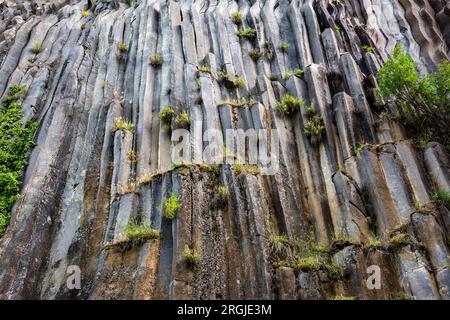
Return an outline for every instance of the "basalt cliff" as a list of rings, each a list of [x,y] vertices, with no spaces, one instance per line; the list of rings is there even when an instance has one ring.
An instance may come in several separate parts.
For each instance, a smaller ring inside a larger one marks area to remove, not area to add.
[[[6,99],[13,85],[26,87],[19,100],[24,123],[36,121],[35,145],[29,151],[18,198],[12,210],[9,225],[0,241],[0,299],[329,299],[334,298],[381,299],[450,299],[450,211],[434,198],[436,192],[450,192],[450,159],[447,147],[434,141],[421,148],[415,147],[401,123],[383,113],[389,102],[378,94],[378,73],[395,46],[401,43],[423,73],[433,72],[441,61],[449,58],[450,34],[450,2],[446,0],[149,0],[133,1],[105,0],[0,0],[0,99]],[[236,137],[252,128],[264,133],[258,140],[277,132],[278,169],[266,175],[258,165],[204,162],[205,132],[213,129],[217,136],[235,128]],[[179,127],[189,132],[190,159],[182,163],[173,162],[174,133]],[[285,101],[292,108],[301,97],[302,107],[295,112],[279,112],[280,101],[289,94],[294,101]],[[321,132],[320,139],[314,139],[313,130]],[[79,287],[72,276],[80,275]]]

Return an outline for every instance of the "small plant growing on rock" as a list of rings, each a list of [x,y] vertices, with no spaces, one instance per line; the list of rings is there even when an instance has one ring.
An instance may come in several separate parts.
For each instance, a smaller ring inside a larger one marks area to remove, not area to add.
[[[162,64],[162,56],[158,54],[153,54],[155,55],[151,55],[149,59],[150,61],[150,65],[155,68],[160,67]]]
[[[280,50],[284,53],[287,52],[288,48],[289,48],[289,44],[288,43],[283,41],[284,42],[281,42],[279,46]]]
[[[292,71],[288,71],[283,74],[283,79],[286,80],[287,80],[293,76],[297,77],[298,78],[302,78],[304,74],[304,70],[300,68],[297,68]]]
[[[200,78],[196,78],[195,81],[195,85],[198,91],[199,90],[201,89],[201,80]]]
[[[230,76],[229,74],[222,70],[217,73],[217,74],[220,81],[229,80]]]
[[[433,196],[433,200],[438,203],[443,204],[449,211],[450,209],[450,192],[443,191],[439,191]]]
[[[105,249],[113,249],[117,252],[124,252],[130,249],[134,246],[138,246],[149,240],[154,240],[160,238],[160,234],[158,230],[152,228],[150,224],[140,224],[135,218],[127,224],[118,240],[105,246]]]
[[[185,112],[181,112],[175,119],[175,125],[176,123],[177,127],[184,128],[189,128],[191,121],[189,115]]]
[[[197,264],[201,261],[201,255],[199,251],[193,248],[191,248],[187,245],[185,245],[183,255],[186,262],[189,266],[193,266]]]
[[[288,115],[300,109],[303,104],[303,101],[301,97],[297,98],[296,98],[291,95],[287,93],[285,94],[284,94],[281,101],[276,104],[275,109],[283,113]]]
[[[241,87],[245,86],[245,82],[244,78],[240,77],[239,77],[234,80],[234,84],[235,88],[243,88]]]
[[[231,15],[231,19],[234,24],[239,25],[242,23],[242,13],[238,11],[234,12],[232,12]]]
[[[341,32],[341,28],[337,25],[335,26],[335,30],[338,34],[339,33]]]
[[[127,153],[128,161],[129,159],[130,163],[136,163],[137,161],[137,155],[135,151],[131,150],[130,149]]]
[[[401,247],[404,246],[409,245],[412,243],[410,238],[408,234],[406,233],[400,232],[402,233],[399,233],[390,237],[389,242],[392,245]]]
[[[128,47],[127,44],[126,44],[122,42],[123,43],[120,43],[118,47],[119,51],[119,52],[124,53],[128,51]]]
[[[365,52],[369,53],[373,53],[374,52],[374,48],[370,46],[366,45],[363,45],[362,48]]]
[[[114,123],[116,130],[122,130],[130,132],[134,132],[134,126],[132,122],[128,120],[123,118],[124,117],[120,117],[115,119]]]
[[[150,224],[140,224],[136,222],[138,221],[132,220],[127,225],[124,230],[123,234],[125,238],[130,240],[133,239],[139,239],[143,240],[158,239],[160,238],[160,234],[158,230],[152,228]]]
[[[175,193],[171,193],[169,197],[166,200],[163,207],[164,209],[164,213],[166,218],[172,220],[176,218],[178,209],[181,208],[180,202],[180,198]]]
[[[375,236],[377,237],[371,238],[366,242],[363,244],[363,248],[366,249],[381,249],[383,248],[383,244],[380,237],[379,236]]]
[[[249,54],[250,58],[255,61],[257,61],[260,57],[261,55],[260,50],[256,49],[251,49],[253,50],[250,50],[248,54]]]
[[[85,18],[89,17],[90,16],[90,12],[87,10],[83,10],[82,13],[82,17]]]
[[[269,61],[273,59],[273,50],[272,45],[267,39],[263,44],[263,53],[264,55]]]
[[[35,42],[35,43],[32,49],[31,48],[32,53],[36,55],[40,53],[42,49],[42,45],[41,42]]]
[[[204,66],[199,66],[198,69],[199,72],[207,73],[211,74],[211,70],[209,66],[207,65],[202,65]]]
[[[228,201],[230,195],[230,191],[228,187],[229,186],[221,185],[217,188],[217,193],[219,201],[221,204],[225,205]]]
[[[235,164],[233,167],[235,172],[237,175],[244,174],[257,175],[261,173],[261,169],[254,165],[244,164]]]
[[[321,138],[325,129],[325,128],[322,115],[315,114],[311,116],[310,116],[306,122],[305,125],[304,132],[306,136],[310,137],[313,143],[316,142],[320,141]]]
[[[256,30],[252,28],[249,27],[244,29],[238,30],[240,31],[236,34],[241,38],[243,38],[249,41],[254,41],[256,38]]]
[[[165,106],[158,114],[158,116],[160,120],[166,123],[170,123],[172,119],[175,115],[175,113],[174,109],[170,106]]]

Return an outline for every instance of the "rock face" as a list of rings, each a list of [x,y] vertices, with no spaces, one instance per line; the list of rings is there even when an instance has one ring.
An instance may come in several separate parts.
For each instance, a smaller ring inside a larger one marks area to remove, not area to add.
[[[396,0],[249,0],[229,1],[183,0],[178,1],[138,0],[130,6],[117,0],[96,1],[42,0],[0,0],[0,97],[5,97],[10,86],[21,83],[29,88],[23,103],[24,121],[38,119],[37,147],[32,149],[20,196],[13,210],[11,223],[0,243],[0,298],[5,299],[273,299],[324,299],[339,295],[378,300],[410,295],[417,299],[450,299],[449,239],[450,213],[444,206],[431,202],[431,195],[439,190],[450,192],[450,157],[443,146],[431,142],[424,151],[413,148],[400,125],[383,116],[384,101],[376,95],[376,74],[396,44],[402,43],[424,72],[433,71],[442,59],[448,59],[450,1]],[[202,135],[210,128],[225,136],[226,129],[277,129],[279,133],[279,167],[274,174],[239,172],[230,164],[221,164],[217,172],[204,164]],[[305,239],[312,229],[316,241],[331,247],[330,257],[342,274],[332,278],[325,270],[300,268],[290,265],[277,266],[271,259],[274,233],[290,239]],[[189,128],[192,165],[172,166],[172,129],[158,119],[158,112],[170,104],[177,112],[186,111],[191,119]],[[320,141],[313,143],[304,131],[309,114],[305,109],[287,116],[276,111],[275,105],[286,92],[300,98],[324,119],[325,131]],[[161,239],[145,241],[119,251],[105,245],[117,242],[128,222],[138,217],[160,231]],[[171,194],[179,195],[179,209],[174,220],[164,217],[164,203]],[[69,265],[81,268],[81,289],[68,289]],[[225,86],[217,72],[225,70],[234,82],[238,76],[246,80],[242,87]],[[202,259],[193,266],[186,263],[185,246],[198,250]],[[366,285],[374,267],[380,270],[380,289]],[[238,30],[250,27],[257,31],[254,41],[237,36]],[[116,129],[115,122],[120,116],[132,122],[134,130]],[[218,202],[218,185],[228,186],[229,196]],[[242,12],[242,25],[236,26],[229,16],[236,11]],[[297,68],[305,69],[303,76],[281,76]],[[247,104],[235,108],[231,100],[247,99]],[[149,62],[156,53],[162,57],[161,65]],[[370,245],[378,235],[381,245]],[[408,241],[393,241],[401,236]],[[39,42],[41,50],[32,50]]]

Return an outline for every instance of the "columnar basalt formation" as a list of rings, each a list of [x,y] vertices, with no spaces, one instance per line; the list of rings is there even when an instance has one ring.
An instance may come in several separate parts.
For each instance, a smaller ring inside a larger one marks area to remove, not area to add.
[[[387,102],[377,95],[377,73],[396,44],[402,44],[424,73],[434,71],[441,60],[449,58],[450,33],[450,1],[440,0],[219,0],[142,1],[96,0],[81,1],[59,0],[0,0],[0,98],[5,98],[13,84],[25,84],[29,90],[22,102],[24,121],[39,120],[39,128],[10,224],[0,243],[0,299],[38,298],[43,299],[326,299],[336,296],[381,299],[411,296],[417,299],[450,299],[450,211],[443,205],[432,201],[432,195],[439,190],[450,192],[450,160],[447,148],[433,141],[423,150],[415,149],[401,125],[383,114]],[[203,134],[209,129],[216,129],[224,135],[227,129],[274,129],[279,131],[279,169],[271,176],[225,164],[213,166],[203,161]],[[312,232],[316,242],[328,247],[329,263],[339,269],[338,276],[326,268],[300,267],[274,260],[274,238],[281,237],[286,248],[296,239],[306,241]],[[158,114],[166,105],[188,113],[192,164],[174,165],[171,158],[173,128],[159,119]],[[305,107],[286,116],[275,109],[285,92],[300,98],[322,117],[325,129],[321,139],[315,142],[304,133],[309,114]],[[160,238],[123,246],[113,246],[121,237],[127,223],[135,218],[150,223],[160,234]],[[66,286],[69,265],[81,267],[81,290],[71,290]],[[174,220],[164,216],[164,203],[170,195],[177,195],[180,206]],[[381,289],[367,287],[368,268],[375,265],[381,270]],[[201,258],[195,265],[186,263],[185,247],[199,251]],[[252,27],[257,32],[254,40],[238,36],[237,31]],[[116,121],[121,117],[133,123],[133,128],[117,127]],[[229,194],[219,200],[218,185],[227,186]],[[238,10],[243,17],[237,26],[229,16]],[[298,68],[305,70],[301,76],[282,77]],[[220,80],[219,71],[227,72],[229,85]],[[231,85],[239,77],[245,80],[241,87]],[[161,64],[149,61],[160,54]],[[260,57],[248,53],[259,49]]]

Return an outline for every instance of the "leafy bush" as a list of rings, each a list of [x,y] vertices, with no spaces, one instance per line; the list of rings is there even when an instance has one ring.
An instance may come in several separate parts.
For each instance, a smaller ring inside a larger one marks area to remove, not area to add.
[[[273,58],[273,52],[272,43],[271,45],[270,41],[266,40],[263,44],[263,52],[264,56],[269,60],[272,60]]]
[[[404,246],[408,245],[412,243],[410,238],[408,234],[406,233],[400,232],[402,233],[399,233],[390,237],[389,242],[391,245],[398,246]]]
[[[155,55],[151,55],[149,59],[150,61],[150,65],[156,68],[162,65],[162,56],[158,54],[153,54]]]
[[[158,239],[160,238],[160,234],[158,230],[152,228],[150,224],[144,224],[142,225],[138,223],[134,220],[131,220],[127,225],[124,230],[123,235],[127,240],[138,239],[145,240],[154,239]]]
[[[289,44],[288,43],[283,41],[284,42],[281,42],[279,47],[282,52],[286,52],[288,50],[289,46]]]
[[[250,58],[255,61],[257,61],[260,57],[261,55],[260,50],[256,49],[251,49],[253,50],[250,50],[248,54],[249,54]]]
[[[120,43],[118,48],[120,52],[124,52],[128,51],[128,48],[127,44],[123,43]]]
[[[244,174],[257,175],[261,173],[261,169],[258,167],[254,165],[244,164],[235,164],[233,168],[237,175]]]
[[[228,200],[230,193],[230,191],[228,187],[229,186],[221,185],[217,188],[217,192],[220,199],[224,201]]]
[[[175,119],[175,123],[178,127],[187,128],[188,128],[191,122],[191,120],[187,112],[181,112]]]
[[[236,34],[240,37],[245,39],[249,41],[254,41],[256,38],[256,30],[254,29],[249,27],[249,28],[242,29]]]
[[[199,67],[198,66],[198,70],[199,72],[210,73],[211,75],[211,70],[209,66],[208,65],[204,65]]]
[[[287,93],[285,94],[284,94],[281,101],[276,103],[275,109],[285,114],[290,114],[300,109],[303,104],[303,101],[301,97],[297,98],[296,98],[291,95]]]
[[[41,42],[35,42],[35,43],[32,49],[31,48],[32,53],[36,55],[40,53],[42,49],[42,45]]]
[[[116,118],[114,122],[115,128],[118,130],[122,130],[132,132],[134,132],[134,126],[132,122],[128,120],[123,118],[124,117],[118,117],[120,118]]]
[[[240,88],[244,86],[245,85],[245,81],[244,78],[240,77],[239,77],[235,79],[234,84],[234,85],[236,88]]]
[[[379,80],[380,92],[382,96],[393,98],[398,108],[398,117],[406,127],[410,135],[415,139],[423,139],[427,135],[431,139],[441,142],[448,147],[450,143],[450,130],[447,129],[450,122],[450,63],[447,61],[442,62],[438,67],[436,73],[425,75],[420,75],[416,64],[402,46],[397,46],[393,51],[392,55],[380,70],[379,75]]]
[[[304,131],[305,135],[311,138],[312,142],[316,142],[320,140],[325,129],[325,128],[322,115],[315,114],[311,116],[310,116],[306,122],[305,125]]]
[[[304,70],[300,68],[297,68],[292,71],[288,71],[283,74],[283,78],[284,80],[288,80],[290,77],[294,76],[299,78],[303,77],[304,73]]]
[[[164,204],[164,209],[165,217],[168,219],[172,220],[176,218],[177,212],[179,208],[181,208],[179,196],[173,193],[171,193],[169,197],[166,200]]]
[[[23,170],[26,165],[26,157],[28,150],[34,146],[33,138],[38,125],[37,122],[29,122],[22,128],[22,111],[21,106],[18,101],[21,96],[25,94],[26,90],[25,86],[14,85],[10,88],[8,97],[0,103],[0,237],[3,236],[9,223],[11,216],[11,211],[14,204],[19,198],[20,194],[20,187],[23,175]]]
[[[443,191],[439,191],[434,195],[433,200],[444,205],[449,211],[450,209],[450,192]]]
[[[186,262],[189,265],[193,265],[198,264],[201,260],[201,255],[199,251],[193,248],[191,248],[187,245],[185,245],[184,252],[183,254]]]
[[[370,46],[366,45],[363,45],[362,47],[364,51],[368,53],[372,53],[374,52],[374,48]]]
[[[159,119],[164,122],[169,123],[175,115],[175,111],[174,110],[171,106],[167,106],[163,108],[158,114]]]
[[[242,13],[238,11],[231,13],[231,19],[234,24],[239,25],[242,23]]]

